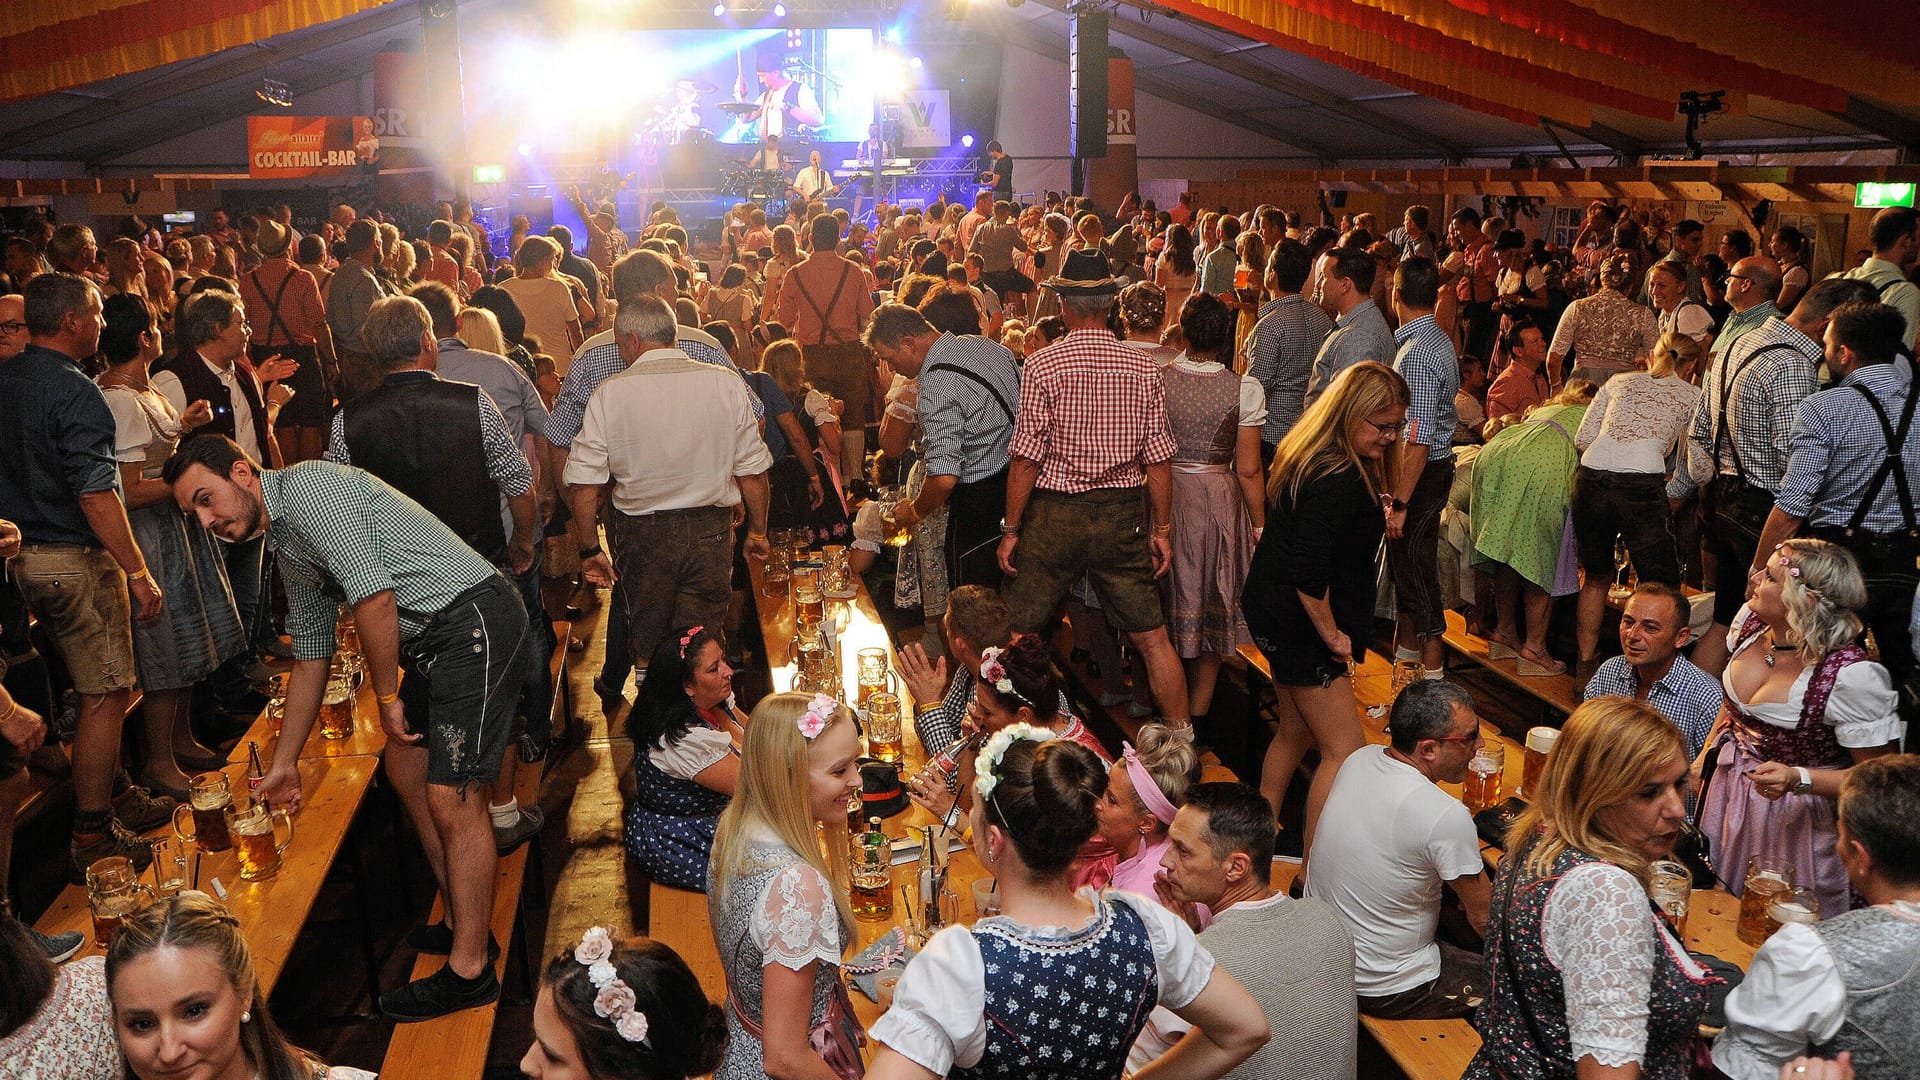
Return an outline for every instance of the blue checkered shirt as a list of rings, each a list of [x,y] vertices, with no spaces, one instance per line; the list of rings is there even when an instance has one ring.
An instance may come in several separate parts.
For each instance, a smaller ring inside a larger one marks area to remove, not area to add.
[[[923,454],[928,475],[955,475],[963,484],[983,481],[1008,468],[1008,446],[1013,429],[1020,398],[1020,375],[1012,351],[983,336],[943,333],[927,352],[919,377],[918,419],[925,434]],[[999,401],[980,383],[947,368],[964,369],[986,380],[1000,395]]]
[[[1668,673],[1649,688],[1646,701],[1675,725],[1686,739],[1689,760],[1697,757],[1724,703],[1724,690],[1718,682],[1683,656],[1675,655]],[[1615,656],[1602,663],[1585,688],[1584,701],[1604,696],[1635,698],[1638,678],[1624,656]]]
[[[1325,311],[1297,293],[1270,301],[1263,308],[1247,342],[1248,372],[1266,391],[1268,416],[1261,432],[1264,443],[1279,444],[1303,413],[1305,396],[1315,357],[1334,325]]]
[[[1871,479],[1888,458],[1885,434],[1874,414],[1855,386],[1871,392],[1896,428],[1912,382],[1907,364],[1898,360],[1891,364],[1872,364],[1856,370],[1840,384],[1805,399],[1792,431],[1792,453],[1775,505],[1780,511],[1816,527],[1849,525]],[[1887,534],[1906,528],[1892,476],[1887,477],[1861,524],[1870,533]],[[1909,489],[1920,499],[1920,420],[1909,431],[1902,453]]]
[[[545,431],[547,437],[556,447],[569,448],[581,429],[587,403],[595,389],[607,379],[625,370],[628,366],[612,333],[606,332],[588,340],[576,357],[555,400]],[[714,346],[704,333],[682,326],[675,346],[693,360],[739,372],[738,368],[724,351]],[[756,421],[765,419],[765,406],[749,383],[747,390]]]
[[[1411,398],[1404,435],[1417,444],[1428,446],[1428,461],[1444,461],[1453,458],[1452,439],[1458,425],[1458,414],[1454,403],[1460,384],[1458,359],[1451,337],[1437,325],[1431,313],[1412,320],[1399,328],[1394,335],[1397,350],[1393,366],[1408,382]]]
[[[1801,404],[1817,390],[1817,371],[1823,357],[1823,345],[1777,316],[1745,334],[1705,375],[1702,396],[1689,429],[1685,467],[1677,470],[1667,486],[1670,498],[1685,498],[1717,473],[1735,474],[1735,452],[1748,481],[1771,491],[1778,491],[1789,460],[1793,424]],[[1726,416],[1722,416],[1720,405],[1730,374],[1733,380]],[[1789,347],[1759,354],[1761,350],[1783,344]],[[1716,436],[1721,440],[1717,459],[1713,451]]]

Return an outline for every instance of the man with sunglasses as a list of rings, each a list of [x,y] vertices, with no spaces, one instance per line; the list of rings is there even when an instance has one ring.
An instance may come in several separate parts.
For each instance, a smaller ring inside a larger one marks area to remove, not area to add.
[[[1403,688],[1391,707],[1388,746],[1368,746],[1350,755],[1341,767],[1327,801],[1306,866],[1305,894],[1331,903],[1354,937],[1360,1012],[1387,1019],[1441,1019],[1467,1016],[1483,994],[1482,963],[1474,938],[1484,932],[1491,894],[1474,825],[1465,805],[1436,785],[1463,782],[1481,741],[1480,721],[1469,693],[1445,681],[1418,680]],[[1459,931],[1460,944],[1439,940],[1444,886],[1457,898],[1472,932]]]

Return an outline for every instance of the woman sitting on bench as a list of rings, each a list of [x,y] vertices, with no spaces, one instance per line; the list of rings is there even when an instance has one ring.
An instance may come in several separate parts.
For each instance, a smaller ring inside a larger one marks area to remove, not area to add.
[[[738,781],[747,717],[734,704],[731,666],[726,662],[724,644],[717,628],[694,627],[663,639],[655,650],[627,722],[634,749],[635,796],[624,821],[625,844],[638,864],[654,882],[704,892],[709,858],[720,813],[728,804]]]

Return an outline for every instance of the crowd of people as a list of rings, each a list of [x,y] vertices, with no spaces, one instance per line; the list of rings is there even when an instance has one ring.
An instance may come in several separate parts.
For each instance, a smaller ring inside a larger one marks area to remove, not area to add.
[[[729,995],[710,1004],[671,951],[596,931],[546,969],[524,1070],[533,1076],[1354,1075],[1356,1018],[1474,1017],[1485,1042],[1469,1075],[1571,1075],[1588,1063],[1677,1076],[1709,980],[1647,906],[1649,872],[1692,816],[1729,888],[1750,853],[1785,857],[1826,921],[1771,941],[1732,1000],[1714,1060],[1737,1080],[1770,1075],[1800,1053],[1850,1051],[1858,1076],[1897,1076],[1912,1005],[1920,762],[1902,755],[1920,567],[1913,359],[1920,213],[1881,211],[1860,267],[1814,282],[1798,232],[1726,230],[1708,254],[1701,224],[1596,202],[1567,251],[1466,206],[1441,223],[1416,204],[1387,232],[1369,215],[1095,204],[1053,194],[1029,207],[985,191],[970,203],[878,207],[870,223],[820,204],[736,205],[701,244],[664,204],[629,238],[613,209],[575,201],[588,236],[513,220],[501,245],[457,202],[395,222],[343,205],[304,236],[280,206],[168,240],[134,220],[101,250],[88,226],[40,221],[7,242],[0,325],[0,553],[10,558],[5,662],[32,616],[73,698],[65,719],[40,669],[0,696],[0,866],[28,765],[69,743],[74,794],[68,876],[109,855],[148,863],[138,833],[162,823],[258,707],[274,665],[288,660],[282,736],[258,795],[297,811],[297,754],[318,715],[342,617],[354,622],[386,736],[385,767],[446,903],[408,942],[446,964],[380,999],[394,1020],[424,1020],[498,998],[489,920],[496,859],[540,832],[541,810],[514,801],[514,773],[548,754],[553,634],[542,583],[572,583],[576,608],[611,590],[598,695],[612,716],[638,679],[625,848],[654,881],[706,891]],[[1001,894],[1001,915],[937,934],[909,966],[865,1060],[841,975],[849,902],[816,838],[861,788],[856,714],[824,694],[735,695],[754,642],[748,569],[775,536],[846,548],[891,619],[920,742],[958,767],[912,780],[910,798],[964,829]],[[0,1000],[0,1046],[167,1076],[187,1057],[276,1077],[321,1074],[269,1021],[234,921],[210,899],[186,892],[127,924],[103,964],[51,967],[79,946],[0,916],[0,942],[32,976]],[[1525,678],[1569,678],[1582,696],[1490,882],[1467,809],[1434,785],[1461,781],[1482,737],[1473,697],[1446,678],[1443,637],[1452,608]],[[1213,708],[1223,662],[1250,643],[1264,656],[1280,704],[1257,784],[1200,783],[1196,740],[1243,721]],[[1095,656],[1112,706],[1147,724],[1115,755],[1066,692],[1069,649]],[[1380,746],[1367,746],[1352,674],[1379,643],[1409,675]],[[1302,829],[1276,819],[1312,749]],[[1272,886],[1275,850],[1303,859],[1296,897]],[[1634,572],[1610,659],[1609,588]],[[1550,635],[1555,598],[1570,596],[1571,649]]]

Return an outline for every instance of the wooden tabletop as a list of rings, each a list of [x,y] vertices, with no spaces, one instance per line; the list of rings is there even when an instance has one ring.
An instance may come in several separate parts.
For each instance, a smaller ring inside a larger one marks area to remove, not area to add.
[[[343,739],[326,739],[320,733],[321,725],[316,717],[299,756],[300,760],[382,754],[388,738],[380,719],[376,700],[369,680],[363,680],[354,697],[352,733]],[[259,743],[263,763],[270,764],[280,735],[265,709],[260,714],[230,752],[229,761],[244,765],[248,759],[248,742]]]
[[[859,575],[853,575],[857,592],[852,599],[826,599],[826,620],[835,633],[845,695],[852,698],[857,688],[857,654],[861,649],[880,648],[887,650],[890,667],[897,667],[897,656],[889,633]],[[752,591],[752,599],[761,629],[774,691],[790,691],[797,671],[791,653],[795,635],[795,610],[790,594],[770,598],[764,590],[764,560],[748,560]],[[900,696],[903,724],[908,740],[912,742],[912,718],[915,706],[910,690],[895,676],[895,691]]]
[[[294,818],[295,836],[283,856],[280,872],[263,882],[241,881],[237,856],[233,850],[201,854],[197,888],[219,898],[215,879],[227,890],[223,902],[238,921],[250,948],[263,993],[270,993],[318,894],[322,881],[343,843],[350,824],[378,768],[379,758],[365,755],[306,759],[299,764],[304,802]],[[93,944],[91,915],[83,886],[68,886],[35,925],[45,935],[73,929],[86,937],[82,956],[105,952]],[[244,799],[246,765],[238,763],[224,769]],[[171,834],[170,825],[143,835],[152,840]],[[192,868],[196,848],[189,852],[189,884],[192,888]],[[151,873],[142,876],[142,884],[152,885]]]

